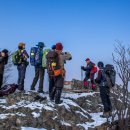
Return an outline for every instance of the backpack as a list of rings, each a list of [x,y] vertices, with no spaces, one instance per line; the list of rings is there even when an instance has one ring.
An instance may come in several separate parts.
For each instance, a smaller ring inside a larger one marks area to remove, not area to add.
[[[42,63],[42,67],[46,68],[47,66],[47,61],[46,56],[50,50],[51,49],[45,49],[43,52]]]
[[[91,73],[96,73],[97,71],[97,67],[93,62],[93,67],[91,71],[93,72]]]
[[[15,91],[18,87],[18,85],[14,84],[7,84],[9,85],[4,85],[0,90],[0,97],[4,97],[2,96],[8,95],[15,92]]]
[[[104,72],[105,70],[106,80],[108,84],[108,86],[114,87],[115,86],[116,76],[116,72],[113,65],[109,64],[107,64],[106,66],[105,64]]]
[[[36,47],[32,47],[30,51],[30,63],[33,67],[34,66],[42,65],[42,58],[43,54],[41,54],[41,51]]]
[[[30,52],[30,64],[33,66],[35,66],[35,58],[38,48],[36,47],[31,47]]]
[[[21,55],[19,50],[15,51],[12,55],[12,61],[14,65],[19,65],[22,61],[22,55]]]
[[[49,51],[47,55],[46,54],[47,64],[47,71],[49,76],[57,76],[63,73],[62,69],[60,67],[59,63],[59,59],[58,54],[54,51]]]

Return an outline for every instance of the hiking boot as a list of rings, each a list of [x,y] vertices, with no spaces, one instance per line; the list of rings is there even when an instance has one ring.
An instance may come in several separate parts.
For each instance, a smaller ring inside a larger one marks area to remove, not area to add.
[[[100,115],[100,117],[105,118],[109,118],[110,117],[109,112],[103,112],[103,115]]]
[[[43,90],[39,90],[36,92],[44,94],[45,92]]]
[[[30,90],[35,91],[35,88],[31,88]]]
[[[96,85],[94,84],[92,84],[92,90],[95,91],[96,89]]]
[[[55,101],[55,104],[59,104],[63,103],[63,100],[59,100],[61,101]]]
[[[88,82],[86,81],[84,81],[84,89],[88,89]]]

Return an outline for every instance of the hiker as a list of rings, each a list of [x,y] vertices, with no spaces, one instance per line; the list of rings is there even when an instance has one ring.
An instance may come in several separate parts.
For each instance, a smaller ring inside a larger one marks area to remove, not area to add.
[[[51,100],[51,95],[54,85],[54,77],[52,76],[47,75],[49,76],[49,96]],[[52,45],[51,49],[53,49],[50,51],[55,51],[56,49],[56,45]]]
[[[32,57],[32,61],[30,58],[30,62],[34,61],[32,62],[35,62],[30,64],[34,65],[35,69],[35,76],[32,83],[31,88],[31,90],[35,90],[35,87],[38,81],[38,79],[40,79],[39,84],[38,92],[40,93],[44,93],[43,89],[44,77],[45,71],[45,67],[42,66],[43,51],[43,49],[45,46],[46,45],[42,42],[38,42],[38,45],[35,45],[38,47],[34,47],[31,49],[34,49],[35,53],[34,52],[34,57]],[[30,57],[31,59],[31,56]]]
[[[92,62],[91,62],[89,58],[85,58],[87,59],[85,60],[87,65],[86,67],[82,66],[81,67],[82,70],[86,72],[85,74],[84,83],[84,87],[87,88],[88,86],[88,79],[92,80],[91,81],[91,86],[92,90],[95,90],[96,89],[96,85],[94,83],[94,76],[97,71],[97,69],[96,65]]]
[[[62,101],[60,100],[63,87],[64,83],[65,72],[64,65],[64,61],[67,60],[71,60],[72,58],[70,54],[68,57],[63,54],[65,53],[62,53],[63,48],[62,43],[58,43],[57,42],[55,51],[53,50],[48,53],[46,57],[47,57],[47,62],[48,66],[47,64],[48,68],[47,66],[48,74],[50,79],[48,80],[50,81],[49,85],[52,85],[48,87],[51,88],[51,91],[49,91],[50,100],[54,100],[55,98],[55,103],[58,104],[62,103]]]
[[[95,82],[99,84],[100,95],[104,108],[103,116],[102,114],[101,117],[106,118],[110,116],[111,116],[111,114],[112,108],[109,94],[110,92],[110,86],[109,88],[108,83],[106,77],[104,65],[102,61],[98,62],[98,67],[99,67],[97,79],[96,77]]]
[[[3,83],[3,82],[4,68],[7,63],[8,63],[8,59],[9,55],[8,56],[8,51],[9,50],[5,49],[1,51],[0,54],[0,89]]]
[[[16,65],[17,66],[18,74],[18,90],[22,91],[26,91],[24,89],[24,81],[26,73],[26,69],[29,64],[30,63],[26,60],[30,57],[29,56],[26,50],[25,49],[25,43],[21,42],[20,42],[18,46],[18,50],[13,54],[12,59],[12,60],[15,66]]]

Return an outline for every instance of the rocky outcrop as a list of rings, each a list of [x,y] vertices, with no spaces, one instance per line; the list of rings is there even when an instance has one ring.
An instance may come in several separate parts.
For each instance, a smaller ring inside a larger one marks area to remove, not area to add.
[[[63,103],[59,105],[56,105],[48,99],[47,98],[48,95],[40,95],[36,92],[30,92],[26,93],[18,93],[12,94],[6,97],[6,101],[7,101],[4,105],[0,105],[0,111],[1,119],[0,126],[3,127],[2,129],[8,130],[11,125],[13,128],[10,129],[13,129],[16,127],[15,129],[18,129],[22,126],[34,127],[39,128],[45,128],[48,130],[54,129],[59,130],[83,130],[85,129],[81,126],[77,126],[77,124],[82,124],[86,122],[92,122],[93,120],[87,111],[85,110],[81,107],[75,102],[70,99],[64,99]]]
[[[22,126],[26,127],[43,128],[50,130],[54,129],[57,130],[108,130],[109,127],[110,129],[110,125],[107,121],[107,119],[102,119],[101,120],[100,115],[103,110],[103,106],[101,101],[99,92],[77,93],[62,92],[62,97],[63,103],[57,105],[53,102],[49,100],[48,94],[40,94],[34,91],[29,91],[31,92],[24,93],[18,92],[7,96],[0,99],[0,130],[20,130]],[[121,89],[115,87],[115,91],[111,93],[111,99],[114,103],[114,99],[116,96],[117,100],[117,104],[121,104],[122,102],[122,94]],[[116,94],[120,92],[120,95]],[[113,103],[113,108],[115,108]]]

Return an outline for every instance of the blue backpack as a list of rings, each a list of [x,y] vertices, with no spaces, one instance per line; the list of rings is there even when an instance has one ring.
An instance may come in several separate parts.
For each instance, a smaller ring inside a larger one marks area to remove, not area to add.
[[[42,59],[43,53],[41,53],[41,51],[36,47],[32,47],[30,51],[30,64],[33,66],[40,66],[41,65],[42,67]]]

